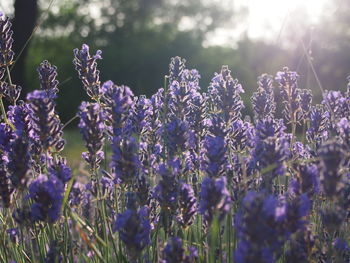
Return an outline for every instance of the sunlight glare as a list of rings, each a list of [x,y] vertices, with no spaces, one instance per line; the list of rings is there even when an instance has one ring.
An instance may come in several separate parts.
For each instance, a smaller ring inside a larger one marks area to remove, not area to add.
[[[248,32],[251,37],[264,37],[268,30],[274,31],[279,30],[287,16],[299,11],[303,21],[299,22],[306,22],[310,24],[315,23],[319,19],[325,5],[326,0],[250,0],[246,1],[242,1],[242,6],[248,7],[248,21],[247,26]]]

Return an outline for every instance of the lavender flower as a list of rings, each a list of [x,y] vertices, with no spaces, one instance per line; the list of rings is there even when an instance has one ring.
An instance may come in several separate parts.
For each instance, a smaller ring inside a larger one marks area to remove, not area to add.
[[[56,98],[56,95],[58,91],[58,85],[59,83],[57,79],[56,81],[57,73],[57,67],[53,66],[46,60],[44,60],[37,69],[37,70],[39,74],[39,78],[41,89],[46,91],[48,97],[53,99]]]
[[[189,226],[193,223],[195,213],[197,212],[196,198],[194,194],[194,192],[190,185],[186,184],[187,183],[182,183],[179,192],[179,206],[177,216],[176,218],[178,223],[183,227],[185,228]]]
[[[300,231],[296,233],[296,234],[291,240],[289,249],[286,252],[286,262],[288,263],[301,262],[310,262],[315,256],[315,238],[312,233],[310,229],[305,230],[307,231]]]
[[[46,91],[41,91],[37,90],[32,92],[27,95],[27,99],[30,103],[30,106],[34,114],[33,121],[34,126],[33,127],[34,135],[40,143],[43,150],[50,150],[53,146],[57,152],[63,149],[65,142],[62,138],[63,133],[62,130],[62,125],[59,118],[55,112],[55,104],[51,98],[49,98]]]
[[[207,116],[207,105],[206,103],[207,99],[206,94],[202,94],[196,91],[192,91],[190,95],[191,96],[189,106],[189,112],[188,116],[186,120],[187,120],[191,129],[195,131],[196,136],[200,139],[204,136],[204,121]]]
[[[273,108],[274,104],[271,104],[270,97],[270,95],[264,90],[260,89],[259,91],[254,93],[252,99],[254,114],[256,120],[262,119],[268,117],[268,116],[273,117],[275,108]]]
[[[244,123],[241,119],[237,119],[232,125],[231,129],[230,130],[230,135],[228,138],[228,142],[230,146],[234,151],[239,152],[244,150],[247,146],[251,145],[251,142],[249,142],[250,136],[251,138],[254,132],[254,128],[253,126],[250,122],[246,121]]]
[[[293,234],[299,231],[304,231],[306,226],[307,222],[305,218],[310,213],[311,207],[311,202],[306,193],[298,196],[292,197],[288,197],[284,200],[280,200],[279,206],[276,212],[278,219],[283,225],[284,235],[288,238]]]
[[[235,252],[235,262],[241,263],[252,262],[276,262],[281,254],[285,239],[285,235],[280,229],[281,225],[276,214],[278,207],[278,201],[273,195],[266,196],[263,192],[258,193],[253,191],[249,191],[243,200],[241,209],[235,219],[235,225],[239,240],[237,248]]]
[[[31,166],[30,163],[31,158],[30,153],[30,146],[28,141],[23,137],[18,137],[11,142],[11,149],[8,156],[9,159],[8,170],[10,174],[10,178],[14,188],[25,186],[27,180],[26,176]]]
[[[205,125],[208,131],[208,134],[212,135],[214,137],[216,136],[224,138],[227,136],[228,132],[228,127],[225,126],[227,125],[222,117],[218,114],[211,114],[209,118],[205,120]]]
[[[346,100],[343,95],[340,91],[325,91],[323,95],[323,99],[322,104],[323,104],[327,106],[331,113],[331,117],[336,119],[340,119],[341,118],[346,117]]]
[[[34,221],[39,221],[37,220],[45,221],[47,220],[52,223],[58,220],[60,216],[60,212],[62,204],[64,190],[62,182],[52,175],[49,179],[46,175],[40,175],[37,179],[30,184],[29,189],[29,193],[28,197],[32,199],[33,203],[31,207],[31,216]]]
[[[226,152],[227,149],[226,146],[225,140],[221,137],[217,136],[217,137],[206,136],[204,143],[205,152],[204,150],[204,159],[203,161],[204,169],[206,173],[209,177],[213,177],[217,178],[224,174],[225,172],[225,165],[227,161]]]
[[[112,81],[108,81],[103,84],[102,89],[102,95],[101,100],[105,107],[107,121],[110,123],[112,130],[110,133],[113,135],[114,139],[121,140],[121,136],[125,134],[125,128],[127,121],[128,111],[133,104],[133,93],[128,87],[124,86],[116,86]]]
[[[341,183],[342,175],[340,171],[344,163],[344,153],[340,144],[336,142],[329,142],[321,146],[318,152],[320,159],[321,184],[324,193],[329,197],[335,197],[339,192],[343,186],[342,181]]]
[[[308,164],[310,165],[299,165],[296,170],[297,170],[297,174],[296,178],[292,179],[291,183],[290,184],[290,189],[293,193],[297,195],[306,194],[310,197],[314,194],[319,192],[319,182],[318,178],[319,174],[319,171],[316,165],[312,164]]]
[[[113,231],[118,231],[120,239],[122,240],[126,247],[129,260],[129,262],[137,262],[137,260],[141,254],[143,249],[150,243],[150,233],[151,227],[148,218],[148,211],[147,207],[143,207],[137,210],[135,207],[130,207],[123,213],[118,215],[118,217],[114,224]]]
[[[187,119],[190,112],[189,104],[190,105],[191,86],[187,84],[187,83],[183,81],[181,82],[173,81],[170,86],[169,88],[168,97],[167,96],[168,101],[167,105],[169,108],[169,115],[174,118],[177,118],[183,121]]]
[[[78,182],[75,182],[73,185],[69,194],[69,202],[72,207],[75,206],[80,205],[82,202],[84,189],[84,185]]]
[[[73,50],[75,56],[73,62],[81,80],[88,95],[94,100],[98,100],[100,95],[100,83],[99,76],[100,72],[97,69],[97,60],[102,59],[101,55],[103,51],[97,50],[95,55],[91,56],[89,52],[89,45],[83,44],[81,50],[77,49]]]
[[[9,236],[11,241],[12,242],[16,244],[18,243],[19,235],[19,229],[17,228],[9,228],[11,229],[7,229],[6,232]]]
[[[291,71],[286,67],[281,71],[277,72],[276,78],[275,78],[279,85],[282,99],[283,103],[285,107],[284,111],[283,111],[285,119],[289,122],[295,124],[300,121],[302,115],[302,111],[300,106],[301,100],[300,94],[300,90],[297,85],[298,73]]]
[[[261,141],[262,141],[270,137],[276,137],[280,138],[285,136],[284,130],[286,128],[283,123],[283,120],[277,120],[270,118],[264,118],[266,119],[259,120],[256,126],[256,145]]]
[[[306,137],[309,142],[311,143],[315,143],[316,144],[316,148],[318,148],[320,144],[328,138],[328,132],[330,116],[328,111],[326,111],[324,107],[320,105],[317,105],[312,107],[309,113],[310,125],[306,133]]]
[[[214,111],[219,112],[223,117],[226,123],[230,124],[231,123],[241,116],[240,110],[244,107],[243,103],[240,96],[240,93],[244,93],[242,86],[238,82],[238,80],[231,77],[231,72],[228,68],[228,66],[223,66],[220,74],[216,74],[212,80],[208,89],[209,94]]]
[[[161,263],[192,263],[196,262],[198,255],[196,248],[192,247],[188,250],[190,251],[189,255],[185,255],[185,249],[183,248],[182,241],[180,238],[176,237],[171,237],[168,241],[162,253],[162,258]]]
[[[205,177],[201,185],[200,198],[199,211],[203,216],[204,222],[206,226],[210,226],[215,216],[219,216],[219,220],[222,220],[225,215],[229,211],[231,203],[230,195],[226,187],[226,177],[222,177],[215,179],[209,177]]]
[[[262,119],[268,117],[273,117],[276,109],[276,105],[274,101],[274,97],[272,83],[272,76],[266,74],[262,74],[258,79],[258,91],[253,94],[252,101],[255,118],[257,120]]]
[[[272,193],[273,187],[273,180],[278,176],[284,175],[286,168],[284,162],[287,158],[289,154],[289,145],[285,138],[281,137],[281,138],[270,137],[264,140],[256,142],[256,146],[253,151],[250,163],[251,167],[255,167],[262,175],[262,180],[261,187]]]
[[[102,191],[103,194],[107,194],[109,197],[109,195],[113,190],[115,185],[113,180],[107,176],[102,176],[100,180]]]
[[[149,182],[148,182],[145,174],[142,174],[138,177],[136,187],[137,191],[136,191],[140,205],[142,206],[149,205],[150,201],[150,186]]]
[[[153,113],[152,105],[150,100],[143,96],[139,96],[141,97],[135,97],[135,102],[132,106],[132,114],[133,132],[142,136],[145,136],[145,133],[149,132],[151,127],[149,122],[150,118]]]
[[[350,124],[348,120],[349,119],[343,118],[339,120],[339,121],[337,124],[337,133],[339,134],[339,138],[341,139],[342,146],[345,151],[349,152],[350,150]],[[349,156],[347,159],[347,162],[349,162],[349,158],[350,158]]]
[[[80,119],[79,127],[87,148],[89,152],[84,152],[82,155],[83,159],[90,165],[90,170],[94,171],[99,168],[99,164],[104,158],[104,153],[102,150],[104,143],[104,128],[105,130],[104,121],[104,115],[98,103],[89,103],[83,102],[80,107],[78,115]]]
[[[333,245],[337,253],[336,257],[338,261],[335,262],[344,262],[349,261],[350,257],[350,246],[347,241],[338,237],[339,238],[336,238],[332,245]]]
[[[183,71],[185,70],[185,66],[186,60],[178,56],[176,57],[171,58],[171,61],[169,67],[169,82],[171,83],[174,81],[180,82],[182,78]]]
[[[199,80],[201,77],[198,71],[199,70],[194,69],[188,70],[190,69],[184,69],[183,73],[182,74],[182,81],[187,83],[191,88],[191,90],[195,91],[199,91],[200,89],[199,84]]]
[[[167,123],[165,129],[166,142],[167,150],[168,148],[170,158],[172,158],[179,154],[181,154],[190,146],[189,143],[189,137],[190,135],[188,131],[189,127],[187,122],[182,121],[178,119],[174,119],[169,123]]]
[[[33,131],[33,112],[29,104],[28,104],[21,101],[15,106],[9,106],[9,110],[7,114],[8,118],[14,126],[15,128],[15,133],[17,137],[25,137],[29,140],[34,140]]]
[[[300,104],[302,111],[303,118],[305,121],[308,116],[311,108],[312,99],[312,95],[311,90],[307,89],[302,89],[300,95],[301,99]]]
[[[10,152],[11,148],[11,142],[13,139],[13,133],[11,129],[7,124],[1,123],[0,124],[0,149],[3,153],[7,153]]]
[[[10,206],[11,200],[12,189],[9,178],[7,168],[8,164],[8,160],[7,156],[2,153],[0,153],[0,194],[4,207],[7,208]]]
[[[15,105],[20,95],[22,89],[21,86],[16,85],[14,84],[10,85],[9,83],[5,82],[0,82],[0,94],[1,96],[7,98],[5,99],[11,103],[11,104]]]
[[[178,205],[179,186],[178,183],[177,176],[179,172],[178,168],[180,165],[178,160],[174,161],[176,162],[165,164],[160,164],[157,172],[161,177],[161,179],[157,185],[154,190],[154,196],[157,200],[162,210],[161,211],[160,219],[164,227],[166,232],[169,232],[173,222],[173,218],[176,212]]]
[[[51,176],[55,176],[57,179],[61,180],[63,184],[67,183],[72,177],[72,172],[70,168],[67,164],[67,160],[64,158],[59,156],[55,158],[54,159],[48,169],[48,171]]]
[[[14,53],[12,50],[13,39],[12,36],[13,32],[11,29],[12,24],[11,23],[9,18],[7,17],[2,13],[0,13],[0,69],[3,68],[10,66],[13,62]],[[0,80],[3,76],[0,72]]]
[[[138,145],[135,138],[131,137],[129,138],[125,138],[119,145],[119,141],[115,140],[112,146],[113,152],[112,159],[110,165],[116,182],[127,184],[132,184],[137,179],[139,172],[141,163],[140,162],[138,154]]]

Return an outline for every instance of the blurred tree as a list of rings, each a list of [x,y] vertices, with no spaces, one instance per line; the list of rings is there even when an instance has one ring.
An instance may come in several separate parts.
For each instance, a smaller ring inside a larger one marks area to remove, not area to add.
[[[50,11],[48,17],[42,25],[38,34],[31,45],[30,57],[27,61],[28,71],[27,78],[30,82],[31,87],[36,88],[38,84],[35,69],[43,59],[47,59],[58,68],[59,79],[64,83],[60,87],[62,91],[58,103],[58,109],[67,119],[75,112],[80,100],[85,98],[83,90],[71,63],[73,56],[72,49],[86,42],[91,48],[92,52],[101,48],[103,60],[97,65],[101,71],[101,77],[102,81],[110,79],[119,84],[125,84],[130,86],[136,94],[150,94],[163,85],[163,76],[167,73],[170,57],[178,55],[185,57],[188,61],[188,67],[193,67],[195,58],[203,55],[203,48],[202,44],[208,33],[220,26],[233,26],[236,17],[230,0],[217,1],[195,0],[182,1],[176,0],[106,0],[102,1],[90,0],[61,1],[58,7]],[[220,71],[221,63],[216,58],[217,64],[209,76],[212,77],[214,71]]]
[[[13,33],[13,40],[14,38],[13,48],[15,55],[16,62],[12,72],[12,78],[14,83],[22,87],[22,97],[26,94],[27,90],[27,84],[25,78],[25,63],[27,55],[28,48],[29,47],[25,46],[31,35],[35,26],[36,21],[37,17],[38,7],[37,0],[15,0],[14,5]]]

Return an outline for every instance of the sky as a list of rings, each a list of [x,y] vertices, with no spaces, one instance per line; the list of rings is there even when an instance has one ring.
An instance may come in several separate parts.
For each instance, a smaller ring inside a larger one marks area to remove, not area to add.
[[[238,4],[247,6],[249,11],[248,14],[248,24],[247,24],[249,35],[252,37],[263,37],[266,33],[266,29],[271,28],[275,30],[279,30],[287,17],[288,20],[288,14],[292,14],[297,10],[304,12],[305,18],[311,24],[316,23],[320,17],[326,6],[327,0],[236,0]]]
[[[304,23],[311,27],[316,24],[321,19],[322,15],[327,9],[332,0],[232,0],[232,3],[237,11],[241,8],[246,8],[247,16],[233,29],[227,28],[219,29],[210,37],[210,41],[206,45],[225,44],[230,44],[234,45],[235,39],[242,37],[242,34],[247,34],[249,38],[258,39],[263,39],[271,41],[275,41],[281,34],[288,23]]]

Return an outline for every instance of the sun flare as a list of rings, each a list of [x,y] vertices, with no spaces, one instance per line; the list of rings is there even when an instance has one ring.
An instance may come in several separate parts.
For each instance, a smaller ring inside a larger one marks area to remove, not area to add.
[[[242,1],[242,5],[248,8],[248,22],[247,26],[249,34],[253,37],[260,37],[265,35],[267,30],[271,29],[275,31],[279,29],[287,18],[302,20],[298,22],[304,22],[306,21],[311,24],[318,20],[325,6],[326,0],[252,0]]]

